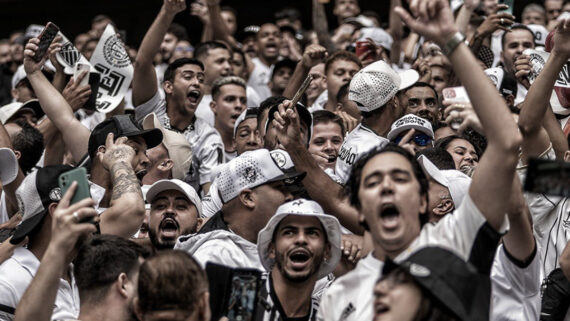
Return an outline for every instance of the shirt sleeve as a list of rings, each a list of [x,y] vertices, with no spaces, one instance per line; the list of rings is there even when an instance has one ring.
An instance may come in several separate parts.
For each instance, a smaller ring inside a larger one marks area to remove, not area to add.
[[[161,97],[159,92],[157,89],[157,91],[153,97],[146,102],[140,105],[135,108],[135,118],[137,121],[141,121],[145,116],[159,109],[161,105]]]

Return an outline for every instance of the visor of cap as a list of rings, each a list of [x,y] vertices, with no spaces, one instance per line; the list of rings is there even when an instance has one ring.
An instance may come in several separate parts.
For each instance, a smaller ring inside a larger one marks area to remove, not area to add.
[[[40,224],[47,213],[48,209],[46,209],[41,212],[23,221],[18,224],[10,241],[11,244],[18,244],[22,242],[25,238],[27,236]]]
[[[443,173],[424,155],[420,155],[418,158],[418,161],[424,170],[425,173],[431,178],[440,184],[444,186],[449,189],[449,182]]]
[[[5,186],[13,182],[16,178],[18,174],[19,165],[15,155],[13,151],[9,148],[0,148],[0,183]]]
[[[151,203],[155,199],[157,195],[165,191],[171,190],[175,190],[180,192],[186,196],[189,200],[189,201],[195,205],[198,211],[200,218],[202,214],[202,207],[200,199],[198,195],[194,189],[188,184],[180,180],[176,179],[164,179],[158,181],[151,185],[146,194],[146,199],[147,203]]]

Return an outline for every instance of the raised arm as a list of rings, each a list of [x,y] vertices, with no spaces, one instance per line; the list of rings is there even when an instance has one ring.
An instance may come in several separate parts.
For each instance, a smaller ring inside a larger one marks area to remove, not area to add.
[[[207,4],[209,17],[209,21],[214,23],[210,23],[204,26],[211,28],[211,32],[214,40],[218,40],[223,41],[227,43],[233,47],[237,47],[237,43],[230,33],[221,15],[220,0],[207,0]]]
[[[520,262],[528,262],[535,250],[536,246],[532,228],[530,213],[528,206],[523,195],[522,186],[518,176],[516,174],[513,179],[513,189],[508,203],[507,214],[509,221],[509,230],[503,238],[503,244],[509,255]]]
[[[389,30],[393,40],[390,52],[390,60],[392,64],[401,65],[400,63],[402,44],[403,29],[402,22],[399,16],[395,13],[394,8],[401,5],[401,0],[391,0],[390,3],[389,26]]]
[[[166,33],[176,14],[184,10],[186,5],[184,0],[164,0],[163,4],[156,18],[145,35],[139,49],[136,59],[132,84],[132,99],[134,107],[140,105],[151,99],[156,93],[158,89],[156,74],[153,64],[153,60],[160,47],[162,41]]]
[[[473,107],[483,126],[488,140],[488,146],[474,174],[469,192],[471,198],[493,228],[498,230],[502,225],[507,208],[507,203],[503,201],[511,195],[513,178],[518,158],[518,150],[521,143],[521,136],[510,112],[499,93],[478,65],[470,50],[462,41],[458,41],[456,47],[448,56],[458,77],[469,94]],[[454,24],[452,13],[447,0],[413,0],[410,6],[411,11],[417,18],[415,19],[401,7],[396,8],[397,12],[411,29],[429,39],[433,40],[443,48],[458,33],[457,28]]]
[[[335,46],[333,42],[329,33],[326,13],[323,5],[317,0],[312,0],[312,22],[314,31],[316,32],[319,44],[326,48],[328,52],[335,52]]]
[[[75,161],[78,162],[87,154],[88,141],[91,132],[77,120],[74,116],[72,108],[61,94],[48,80],[41,71],[41,67],[46,62],[47,54],[38,64],[33,60],[39,41],[37,38],[32,38],[28,43],[24,52],[24,69],[38,99],[42,108],[48,117],[63,135],[66,145],[70,150]]]
[[[534,83],[530,86],[521,111],[519,119],[519,126],[524,138],[524,142],[522,148],[523,160],[526,164],[528,157],[537,156],[544,152],[548,147],[550,143],[550,139],[543,128],[543,124],[547,125],[549,130],[549,134],[555,138],[563,134],[560,126],[548,126],[553,123],[552,120],[553,114],[549,111],[550,107],[549,101],[557,78],[560,71],[570,57],[570,18],[559,22],[555,30],[554,39],[555,44],[552,50],[549,58]]]
[[[109,171],[112,183],[112,191],[110,207],[101,214],[101,233],[117,235],[126,238],[130,238],[138,229],[142,223],[145,211],[143,198],[139,182],[132,166],[132,160],[135,154],[133,148],[126,144],[127,137],[120,137],[113,141],[113,135],[111,132],[107,137],[105,147],[105,152],[98,152],[97,156],[103,165],[103,167]]]
[[[52,315],[61,277],[68,269],[70,252],[76,247],[76,243],[80,238],[96,232],[95,226],[90,223],[79,223],[75,216],[81,219],[96,216],[96,212],[92,207],[94,203],[92,199],[86,199],[70,206],[69,203],[76,188],[76,183],[73,183],[62,199],[53,213],[52,222],[52,237],[48,245],[37,272],[16,308],[15,320],[22,321],[50,321]],[[96,222],[99,219],[95,217]]]

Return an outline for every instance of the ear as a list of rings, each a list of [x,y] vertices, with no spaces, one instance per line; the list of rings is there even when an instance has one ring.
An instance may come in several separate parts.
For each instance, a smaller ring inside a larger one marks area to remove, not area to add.
[[[53,216],[53,214],[55,211],[58,205],[58,203],[55,203],[53,202],[49,204],[48,209],[49,216]]]
[[[570,150],[567,150],[564,154],[564,161],[566,162],[570,162]]]
[[[116,288],[118,293],[125,299],[129,297],[128,288],[130,285],[128,284],[129,282],[127,275],[124,273],[120,273],[120,274],[117,279],[116,284]]]
[[[514,104],[515,97],[511,94],[510,94],[505,98],[506,100],[506,102],[508,106],[513,106]]]
[[[164,81],[162,86],[165,93],[169,95],[172,94],[173,90],[173,85],[171,81]]]
[[[269,251],[269,258],[275,260],[276,255],[275,250],[275,246],[273,242],[271,242],[268,247]]]
[[[211,318],[211,311],[209,303],[209,297],[210,295],[208,291],[207,291],[203,293],[204,294],[200,297],[198,309],[199,313],[198,317],[200,321],[209,321]]]
[[[171,170],[173,167],[174,163],[171,159],[167,158],[167,159],[162,160],[159,166],[158,165],[158,169],[165,172]]]
[[[426,191],[426,194],[423,196],[420,195],[420,215],[428,215],[428,196]]]
[[[256,206],[257,196],[253,190],[249,189],[243,189],[238,196],[240,201],[243,206],[251,210],[253,210]]]
[[[339,102],[337,102],[336,111],[343,111],[343,104],[342,104]]]
[[[216,109],[217,105],[215,101],[213,99],[210,103],[210,108],[216,116]]]
[[[434,208],[433,213],[439,215],[444,215],[450,213],[454,208],[454,203],[452,199],[447,198],[447,199],[442,200],[438,206]]]
[[[196,232],[198,232],[207,220],[205,218],[199,217],[197,219]]]
[[[21,157],[21,152],[16,150],[13,150],[13,151],[15,155],[17,160],[19,160]]]
[[[267,84],[270,89],[273,89],[274,85],[272,81],[269,81],[268,84]]]
[[[19,96],[19,91],[17,89],[13,88],[12,90],[11,88],[11,96],[16,100],[18,100]]]
[[[330,243],[327,242],[324,253],[324,261],[328,261],[330,259],[331,247]]]

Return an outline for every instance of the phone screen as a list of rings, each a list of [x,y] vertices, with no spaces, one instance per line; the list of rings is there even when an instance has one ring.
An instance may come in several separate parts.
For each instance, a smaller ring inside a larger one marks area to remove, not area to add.
[[[59,28],[54,24],[49,21],[47,25],[39,36],[40,43],[39,41],[38,47],[33,58],[34,60],[38,62],[44,57],[47,52],[50,45],[59,32]]]
[[[255,310],[257,302],[257,296],[259,285],[259,277],[258,275],[246,272],[240,272],[239,270],[234,272],[231,279],[231,290],[229,299],[227,316],[230,321],[252,321],[255,315]]]

